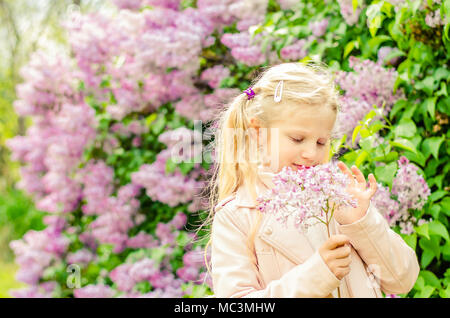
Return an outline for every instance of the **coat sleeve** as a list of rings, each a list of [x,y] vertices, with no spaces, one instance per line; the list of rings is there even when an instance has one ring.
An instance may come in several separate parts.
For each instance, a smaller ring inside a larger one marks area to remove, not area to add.
[[[256,267],[253,265],[246,246],[246,235],[236,217],[225,208],[217,212],[214,218],[211,237],[211,255],[213,290],[216,297],[222,298],[235,297],[266,298],[319,297],[326,297],[339,286],[340,280],[333,274],[317,251],[303,263],[296,266],[286,273],[279,279],[269,282],[266,286],[262,286]]]
[[[409,292],[413,287],[419,274],[420,268],[415,251],[405,243],[401,236],[399,235],[390,228],[386,220],[378,211],[372,203],[370,203],[367,213],[359,220],[353,223],[344,225],[336,224],[339,232],[346,235],[350,238],[350,242],[376,278],[383,292],[391,294],[401,294]]]

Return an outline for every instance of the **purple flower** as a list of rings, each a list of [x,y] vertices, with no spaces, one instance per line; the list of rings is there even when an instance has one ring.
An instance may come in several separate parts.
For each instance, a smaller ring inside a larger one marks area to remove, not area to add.
[[[74,297],[77,298],[111,298],[115,295],[115,291],[110,287],[106,285],[88,285],[84,287],[77,289],[74,290]]]

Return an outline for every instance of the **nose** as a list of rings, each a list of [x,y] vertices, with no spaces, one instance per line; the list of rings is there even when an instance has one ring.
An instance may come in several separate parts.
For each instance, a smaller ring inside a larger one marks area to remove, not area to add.
[[[315,148],[313,147],[306,147],[301,153],[301,157],[306,160],[310,160],[314,159],[316,152]]]

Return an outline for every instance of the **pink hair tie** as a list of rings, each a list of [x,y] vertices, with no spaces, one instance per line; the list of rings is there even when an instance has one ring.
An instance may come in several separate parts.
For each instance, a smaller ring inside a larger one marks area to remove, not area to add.
[[[244,91],[247,95],[248,96],[248,100],[252,99],[253,97],[254,99],[255,93],[252,88],[248,88]]]

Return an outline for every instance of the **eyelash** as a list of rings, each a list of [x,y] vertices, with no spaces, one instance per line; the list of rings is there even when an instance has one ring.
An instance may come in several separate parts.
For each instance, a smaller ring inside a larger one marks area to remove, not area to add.
[[[299,143],[303,141],[303,138],[302,140],[294,139],[296,138],[291,138],[293,142],[294,140],[295,143]],[[322,143],[317,142],[318,145],[323,146],[326,144],[324,142],[322,145]]]

